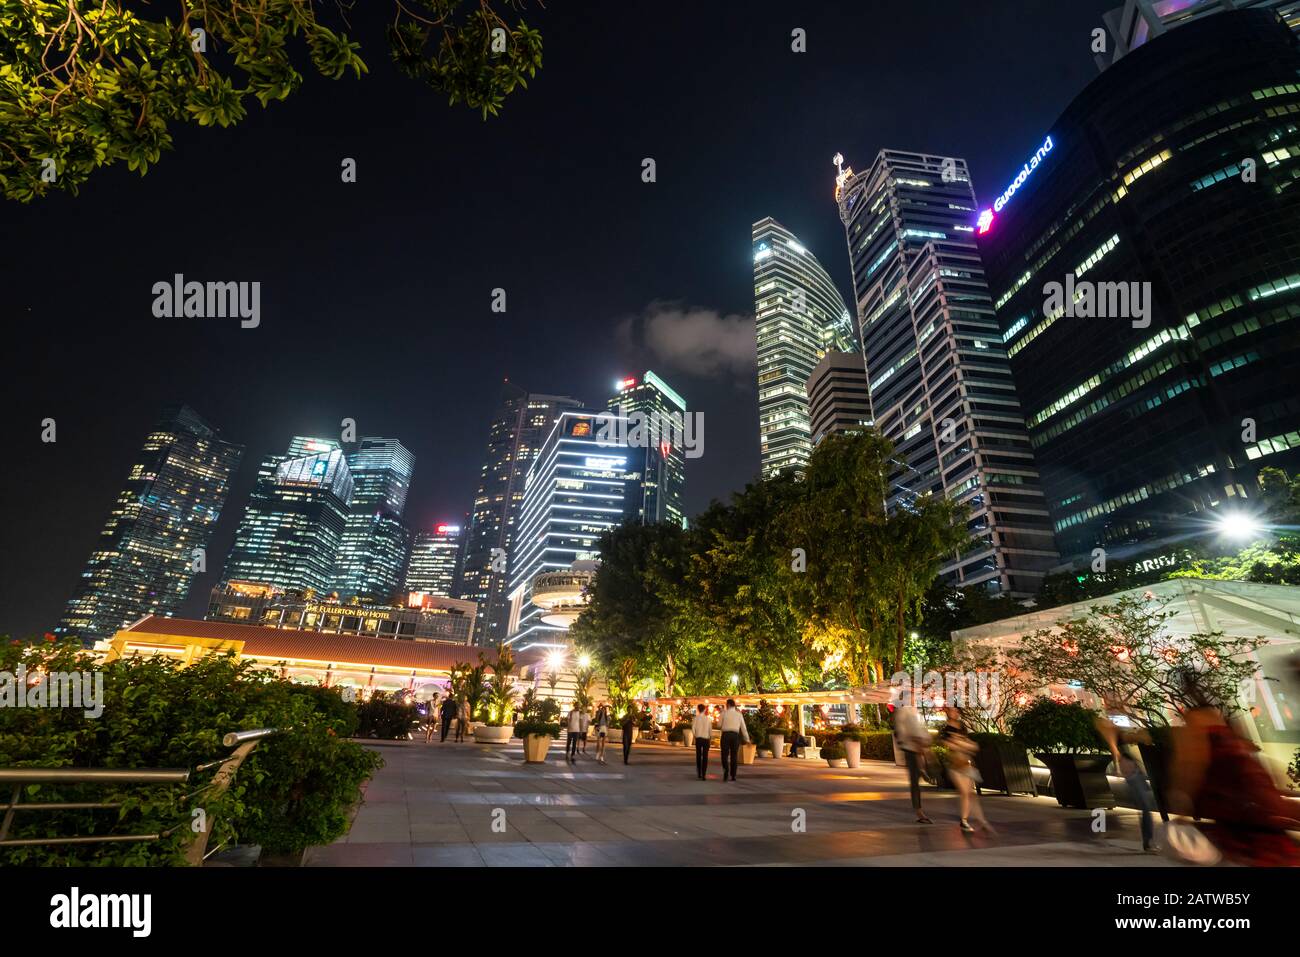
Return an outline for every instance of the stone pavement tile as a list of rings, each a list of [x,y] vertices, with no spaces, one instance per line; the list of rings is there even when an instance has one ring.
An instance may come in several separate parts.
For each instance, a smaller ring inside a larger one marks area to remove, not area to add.
[[[484,866],[485,862],[474,844],[465,843],[449,845],[438,844],[430,845],[417,844],[412,847],[412,857],[414,866],[427,867],[436,867],[440,866],[453,867]]]
[[[555,843],[539,843],[533,844],[556,866],[613,866],[615,861],[600,851],[601,845],[594,843],[584,843],[559,842]]]
[[[515,843],[511,844],[475,844],[476,848],[488,866],[503,866],[512,867],[525,866],[532,867],[543,866],[547,867],[555,866],[553,861],[538,848],[528,843]]]
[[[324,866],[364,867],[373,866],[398,867],[413,866],[412,849],[409,844],[392,843],[372,844],[350,842],[346,844],[334,844],[309,849],[304,862],[307,867]]]
[[[416,844],[464,843],[469,841],[468,832],[457,820],[452,822],[413,822],[410,831],[410,840]]]

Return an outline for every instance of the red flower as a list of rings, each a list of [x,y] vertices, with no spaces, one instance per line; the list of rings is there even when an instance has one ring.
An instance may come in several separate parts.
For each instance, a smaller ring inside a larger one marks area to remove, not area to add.
[[[53,642],[56,640],[56,636],[51,633],[44,633],[44,640],[47,642]]]

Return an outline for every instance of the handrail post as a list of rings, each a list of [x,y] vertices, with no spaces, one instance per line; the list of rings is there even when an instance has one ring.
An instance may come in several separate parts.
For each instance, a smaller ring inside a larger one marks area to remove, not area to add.
[[[8,836],[16,811],[16,807],[23,790],[21,784],[15,784],[8,809],[2,823],[0,823],[0,841],[6,840]]]
[[[222,762],[213,779],[206,789],[205,800],[219,796],[228,790],[238,769],[263,738],[275,733],[275,729],[261,729],[257,731],[228,733],[222,740],[227,747],[238,743],[236,750]],[[213,819],[204,813],[202,830],[196,833],[185,853],[186,864],[190,866],[202,866],[213,825]]]

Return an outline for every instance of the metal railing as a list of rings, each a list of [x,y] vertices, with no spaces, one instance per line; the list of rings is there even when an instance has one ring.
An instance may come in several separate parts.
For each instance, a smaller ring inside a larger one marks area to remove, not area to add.
[[[56,846],[159,841],[183,827],[191,826],[188,820],[156,833],[114,834],[62,837],[10,838],[16,814],[35,812],[115,810],[123,807],[120,801],[22,801],[24,790],[31,785],[72,785],[76,784],[157,786],[189,783],[193,776],[217,768],[214,778],[187,795],[187,799],[217,797],[228,789],[239,767],[261,740],[278,733],[278,729],[265,728],[227,733],[222,740],[223,747],[236,749],[230,755],[197,766],[193,769],[0,768],[0,794],[6,786],[12,788],[8,802],[0,805],[0,849],[34,846]],[[201,830],[195,831],[185,855],[186,863],[199,866],[212,852],[206,850],[213,822],[204,814]]]

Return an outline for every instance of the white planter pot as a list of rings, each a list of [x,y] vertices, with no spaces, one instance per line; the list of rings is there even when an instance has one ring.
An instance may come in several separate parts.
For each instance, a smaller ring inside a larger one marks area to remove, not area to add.
[[[827,762],[829,767],[834,768],[839,768],[846,767],[846,759],[841,758],[833,759],[828,757]]]
[[[477,743],[504,743],[509,741],[513,733],[513,727],[508,725],[495,727],[484,724],[474,728],[474,738]]]
[[[778,734],[769,734],[768,738],[772,751],[772,757],[777,758],[782,757],[784,745],[784,735]]]
[[[687,729],[683,731],[683,742],[684,746],[690,748],[694,746],[694,734],[692,730]]]
[[[748,744],[742,743],[739,749],[739,763],[742,765],[749,765],[754,762],[757,752],[757,746],[751,743]]]
[[[846,757],[847,767],[852,768],[860,767],[861,741],[857,740],[844,740],[844,745],[846,753]]]

